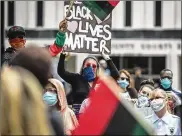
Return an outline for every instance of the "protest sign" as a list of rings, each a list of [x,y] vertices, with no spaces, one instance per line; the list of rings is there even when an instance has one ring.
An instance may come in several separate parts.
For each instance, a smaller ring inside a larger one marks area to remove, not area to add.
[[[68,23],[68,29],[66,33],[66,38],[65,45],[67,45],[67,50],[65,51],[72,52],[83,53],[100,54],[104,49],[106,54],[110,54],[111,52],[111,13],[103,22],[86,7],[84,6],[82,2],[75,1],[67,17]],[[69,2],[65,0],[64,12],[65,10],[65,16],[69,8]]]

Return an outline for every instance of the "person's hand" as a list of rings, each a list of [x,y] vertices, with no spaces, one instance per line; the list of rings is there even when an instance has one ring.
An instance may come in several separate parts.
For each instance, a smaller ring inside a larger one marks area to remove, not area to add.
[[[102,57],[106,60],[110,60],[110,59],[109,55],[105,54],[103,49],[102,52]]]
[[[66,31],[68,26],[67,21],[65,18],[64,20],[59,23],[59,31],[63,32],[64,34]]]
[[[70,52],[66,52],[67,46],[68,45],[64,45],[63,50],[61,54],[62,55],[66,56],[65,57],[66,62],[70,57],[70,55],[71,57]]]

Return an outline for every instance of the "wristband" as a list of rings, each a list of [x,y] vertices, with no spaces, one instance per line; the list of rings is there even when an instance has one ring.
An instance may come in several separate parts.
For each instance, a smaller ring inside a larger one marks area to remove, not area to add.
[[[66,39],[65,33],[59,32],[58,32],[56,36],[55,44],[59,47],[63,47],[64,43],[65,43],[65,39]]]

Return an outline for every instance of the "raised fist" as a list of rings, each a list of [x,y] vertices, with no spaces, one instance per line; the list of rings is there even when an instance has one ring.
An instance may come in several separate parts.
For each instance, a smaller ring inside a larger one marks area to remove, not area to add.
[[[103,54],[101,54],[105,61],[106,60],[110,60],[110,56],[106,54],[105,53],[103,48],[102,53]]]
[[[59,31],[64,32],[66,32],[68,26],[67,21],[65,18],[64,20],[59,23]]]

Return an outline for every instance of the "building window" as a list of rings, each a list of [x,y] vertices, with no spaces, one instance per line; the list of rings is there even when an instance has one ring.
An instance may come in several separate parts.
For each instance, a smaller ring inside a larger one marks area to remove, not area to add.
[[[36,18],[37,22],[37,26],[43,26],[43,1],[37,1],[37,20]]]
[[[161,70],[165,69],[166,64],[165,61],[166,63],[165,57],[152,57],[152,74],[155,75],[159,75]]]
[[[161,26],[161,19],[162,11],[161,8],[162,10],[161,1],[155,1],[155,26],[157,27]]]
[[[14,18],[15,14],[14,16],[15,11],[14,6],[14,1],[8,1],[8,26],[13,26],[14,24]]]
[[[132,74],[134,73],[134,69],[135,67],[139,67],[142,68],[142,73],[145,74],[149,74],[148,71],[149,63],[148,65],[149,60],[149,57],[135,57],[131,56],[133,57],[123,57],[123,68],[126,69]]]
[[[161,70],[164,69],[165,69],[166,64],[166,60],[165,56],[163,57],[148,57],[150,56],[142,57],[136,57],[130,56],[132,57],[123,57],[123,68],[127,69],[128,70],[132,73],[135,72],[132,70],[136,67],[141,67],[142,69],[142,73],[146,75],[159,75]]]
[[[131,20],[132,13],[131,9],[132,11],[131,7],[132,1],[125,1],[125,25],[126,27],[130,27],[131,25]]]
[[[118,69],[119,71],[120,69],[120,57],[114,56],[111,57],[111,58],[113,62]]]

